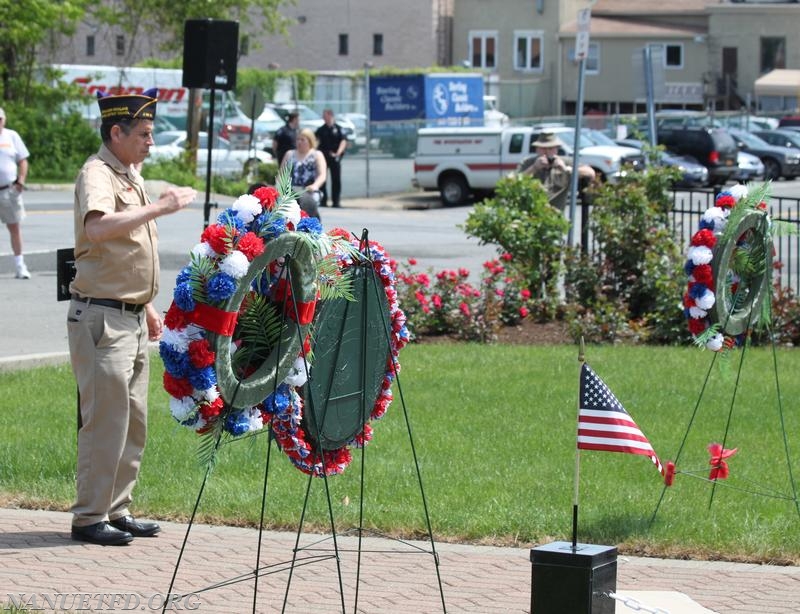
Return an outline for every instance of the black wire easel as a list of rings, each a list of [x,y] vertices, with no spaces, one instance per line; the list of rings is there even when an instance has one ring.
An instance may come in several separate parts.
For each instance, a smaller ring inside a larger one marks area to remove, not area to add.
[[[697,416],[714,367],[720,352],[715,352],[711,361],[694,408],[674,462],[676,475],[680,474],[712,482],[712,487],[708,507],[712,505],[718,485],[754,495],[790,501],[794,503],[795,510],[800,518],[800,503],[793,473],[781,393],[775,338],[770,326],[766,326],[767,334],[770,339],[778,414],[780,424],[791,495],[784,494],[775,489],[766,489],[762,484],[758,484],[758,488],[744,488],[732,485],[725,481],[702,477],[700,471],[678,471],[677,466],[695,420]],[[743,368],[749,345],[749,334],[753,327],[757,311],[752,307],[748,313],[745,331],[746,340],[743,344],[721,445],[724,451],[731,425]],[[722,329],[726,328],[737,307],[745,298],[743,289],[739,288],[734,295],[727,309]],[[666,481],[650,521],[650,526],[654,522],[665,496],[668,485]],[[762,229],[764,254],[772,253],[768,233]],[[771,279],[764,270],[765,279]],[[759,223],[766,224],[766,217]],[[769,291],[771,291],[771,284],[767,284]],[[702,472],[708,472],[707,467]]]
[[[331,380],[323,399],[316,399],[311,385],[306,386],[306,416],[316,416],[317,403],[322,404],[319,418],[307,419],[308,426],[313,432],[317,455],[323,462],[322,478],[327,505],[331,535],[304,546],[300,546],[314,475],[308,474],[304,498],[291,559],[262,566],[262,551],[272,447],[275,438],[270,429],[265,462],[256,557],[253,570],[191,591],[196,594],[247,581],[253,580],[253,614],[257,613],[259,577],[281,573],[288,573],[281,612],[286,611],[295,568],[326,561],[335,561],[342,614],[347,613],[340,554],[354,551],[341,548],[337,537],[353,534],[357,535],[357,556],[353,613],[357,613],[361,578],[362,554],[366,552],[398,554],[399,550],[365,550],[362,541],[365,534],[386,538],[405,547],[403,553],[429,555],[433,558],[443,613],[446,614],[445,598],[427,502],[407,408],[403,393],[396,362],[391,358],[391,324],[388,320],[386,309],[380,309],[381,323],[402,409],[419,487],[430,550],[407,541],[364,529],[364,487],[366,480],[366,446],[361,446],[358,527],[341,534],[337,533],[328,479],[325,469],[325,454],[321,436],[326,422]],[[381,281],[377,279],[369,248],[368,231],[364,229],[358,245],[363,261],[352,266],[356,283],[360,284],[360,298],[363,303],[360,328],[361,358],[358,365],[360,389],[359,394],[359,424],[364,425],[371,410],[367,406],[371,401],[367,396],[367,345],[368,315],[367,300],[370,295],[380,304],[387,301]],[[177,559],[167,594],[172,595],[180,566],[211,470],[210,464],[206,469]],[[286,254],[283,269],[292,288],[291,260],[292,255]],[[344,313],[339,322],[341,332],[353,305],[345,300]],[[218,452],[222,444],[222,430],[219,431],[214,446],[214,454]],[[297,305],[293,303],[295,324],[299,322]],[[336,345],[336,365],[341,346]],[[297,335],[302,337],[300,326],[296,324]],[[307,380],[311,382],[312,374],[306,371]],[[275,377],[274,389],[280,384]],[[257,437],[266,431],[249,436]],[[280,352],[280,340],[276,351]],[[284,309],[284,323],[287,315]],[[166,611],[166,602],[162,614]]]

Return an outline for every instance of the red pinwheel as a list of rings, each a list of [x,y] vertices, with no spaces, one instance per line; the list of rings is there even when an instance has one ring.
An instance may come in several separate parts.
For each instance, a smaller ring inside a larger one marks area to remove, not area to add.
[[[710,443],[707,448],[711,456],[709,463],[712,468],[709,475],[709,480],[726,479],[729,475],[729,469],[727,464],[724,459],[730,458],[737,453],[738,448],[730,449],[724,449],[722,445],[718,443]]]

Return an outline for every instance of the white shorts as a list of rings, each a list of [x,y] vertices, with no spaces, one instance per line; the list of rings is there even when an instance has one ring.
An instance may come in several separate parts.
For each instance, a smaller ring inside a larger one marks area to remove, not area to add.
[[[0,222],[7,224],[11,224],[20,223],[25,217],[25,210],[22,196],[22,192],[18,191],[13,185],[5,189],[0,191]]]

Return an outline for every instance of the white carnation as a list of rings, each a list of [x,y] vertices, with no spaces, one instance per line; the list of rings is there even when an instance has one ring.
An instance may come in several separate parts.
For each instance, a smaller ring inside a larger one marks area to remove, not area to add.
[[[729,212],[727,209],[723,209],[719,207],[714,206],[705,211],[702,218],[704,222],[712,224],[713,231],[715,234],[719,234],[724,230]]]
[[[746,197],[748,193],[748,187],[742,184],[736,184],[728,190],[737,202],[741,200]]]
[[[691,246],[688,251],[688,258],[696,265],[709,264],[713,258],[713,253],[711,249],[705,246]]]
[[[255,196],[248,194],[239,197],[233,204],[231,208],[236,212],[238,218],[242,220],[245,224],[249,224],[257,216],[262,212],[262,207],[259,200]]]
[[[706,317],[707,311],[700,308],[696,306],[689,307],[689,313],[690,317],[697,319],[701,319]]]
[[[247,415],[248,423],[248,431],[254,431],[261,430],[264,426],[263,422],[263,418],[260,410],[253,407],[249,410]]]
[[[307,380],[307,372],[308,368],[306,360],[301,356],[296,358],[284,381],[287,385],[298,387],[303,386]]]
[[[724,340],[723,335],[719,333],[716,334],[706,342],[706,348],[713,351],[718,351],[722,348]]]
[[[190,337],[186,334],[186,330],[180,331],[165,328],[162,335],[161,341],[163,342],[177,351],[183,353],[187,352],[189,343],[191,341]]]
[[[209,404],[215,402],[220,395],[218,388],[215,385],[205,390],[199,392],[204,399],[208,401]]]
[[[250,263],[244,253],[238,250],[234,250],[222,260],[219,267],[222,272],[227,274],[236,279],[242,278],[247,272]]]
[[[216,252],[212,249],[209,243],[205,242],[202,242],[197,244],[192,248],[191,253],[198,257],[205,257],[212,258],[217,256]]]
[[[301,218],[301,210],[296,200],[292,200],[281,205],[281,210],[287,222],[290,222],[296,226],[299,222]]]
[[[714,293],[710,290],[706,289],[702,296],[696,299],[695,300],[696,306],[702,309],[707,311],[712,308],[715,302],[715,297]]]
[[[173,417],[180,422],[187,420],[191,415],[196,407],[196,403],[192,397],[187,396],[180,399],[170,397],[169,401],[170,411]]]

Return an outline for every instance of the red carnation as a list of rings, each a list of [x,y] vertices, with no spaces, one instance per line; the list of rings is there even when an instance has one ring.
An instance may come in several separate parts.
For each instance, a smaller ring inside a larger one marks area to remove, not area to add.
[[[221,397],[217,397],[213,402],[200,405],[199,410],[200,415],[207,421],[211,421],[219,416],[224,406],[224,402]]]
[[[717,240],[713,232],[708,229],[701,229],[692,236],[691,245],[696,246],[705,246],[711,248],[715,246]]]
[[[694,335],[698,335],[702,333],[707,327],[707,322],[703,319],[693,318],[689,318],[688,325],[689,331]]]
[[[188,322],[185,316],[185,312],[178,307],[173,301],[164,317],[164,325],[171,330],[181,330],[185,328]]]
[[[248,232],[239,239],[237,245],[237,249],[243,253],[247,257],[248,261],[252,261],[256,257],[260,255],[264,252],[264,241],[253,232]]]
[[[707,264],[696,265],[692,271],[692,275],[697,283],[700,283],[708,287],[713,286],[713,274],[711,266]]]
[[[688,293],[685,293],[683,297],[683,301],[684,307],[689,308],[690,308],[697,305],[696,304],[695,299],[692,298]]]
[[[205,339],[191,341],[188,347],[188,353],[190,361],[194,367],[200,369],[214,364],[215,358],[215,352],[211,350],[208,341]]]
[[[232,238],[228,233],[228,229],[224,226],[217,224],[207,226],[201,236],[201,241],[207,242],[216,253],[222,255],[227,255],[232,250]],[[234,233],[236,231],[232,229]]]
[[[728,194],[721,194],[716,198],[715,205],[721,208],[732,208],[736,204],[736,200],[732,195]]]
[[[277,201],[279,194],[276,188],[271,186],[267,186],[256,189],[253,193],[253,196],[257,198],[266,210],[271,210]]]
[[[194,389],[191,383],[186,378],[177,378],[165,371],[163,377],[163,383],[165,391],[171,396],[179,399],[191,395]]]

